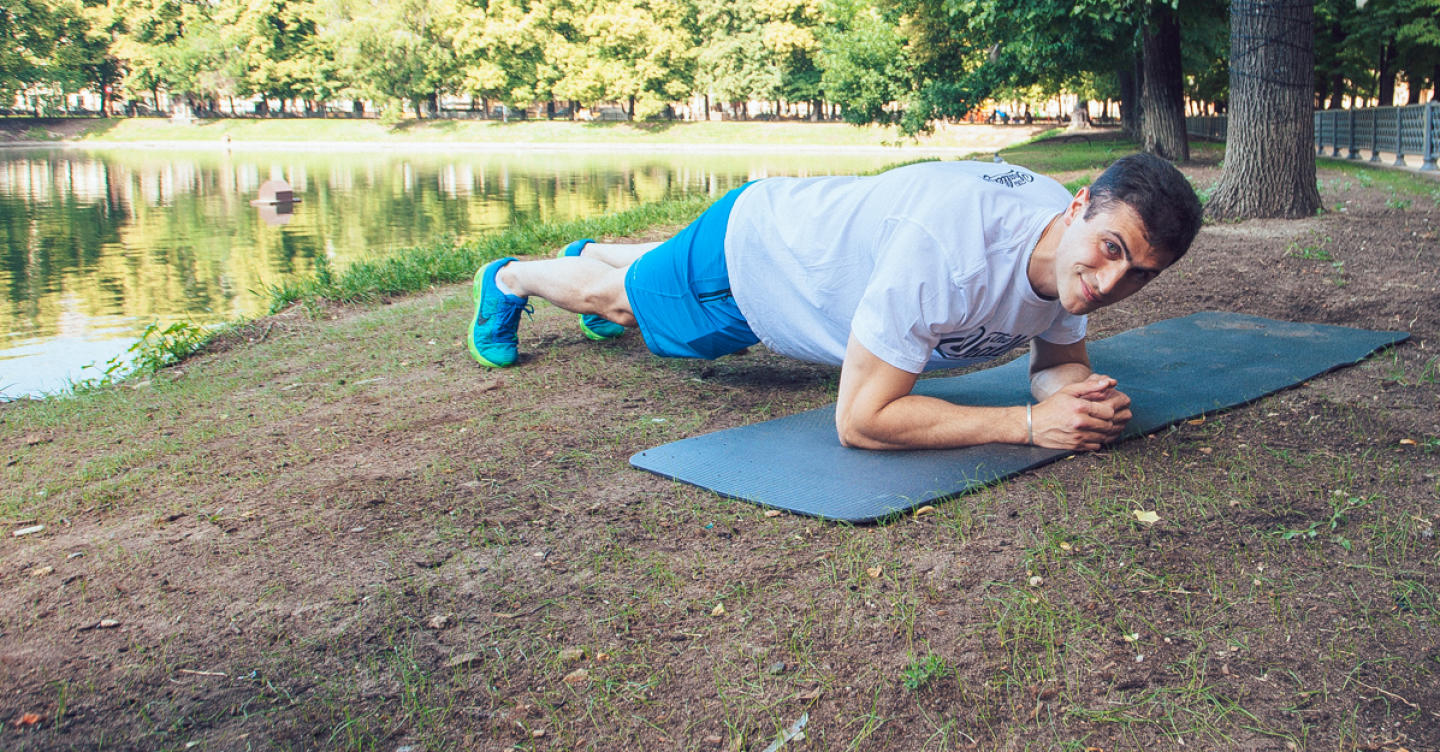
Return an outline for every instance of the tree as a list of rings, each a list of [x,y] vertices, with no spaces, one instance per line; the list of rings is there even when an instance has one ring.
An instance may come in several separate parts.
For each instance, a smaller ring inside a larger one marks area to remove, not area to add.
[[[309,0],[252,0],[242,8],[234,22],[234,45],[238,52],[240,75],[239,87],[242,94],[259,94],[267,100],[272,96],[279,99],[282,113],[286,108],[286,101],[297,97],[322,103],[339,90],[338,73],[329,38],[320,34],[321,17],[319,9]]]
[[[697,0],[697,23],[709,36],[697,57],[696,87],[725,101],[743,103],[753,98],[772,99],[780,91],[782,72],[765,44],[762,18],[755,4],[749,0]],[[748,117],[748,112],[742,109],[742,116]]]
[[[904,41],[894,23],[882,17],[880,9],[871,0],[831,0],[825,7],[826,31],[822,33],[822,45],[819,60],[822,71],[820,85],[829,99],[841,106],[843,119],[856,124],[881,121],[887,117],[886,108],[889,103],[901,99],[908,90],[907,56]]]
[[[1321,205],[1317,187],[1313,143],[1312,91],[1314,71],[1314,12],[1312,0],[1232,0],[1231,17],[1230,101],[1227,151],[1221,178],[1208,204],[1207,213],[1216,218],[1286,217],[1293,218],[1312,216]]]
[[[1152,7],[1142,35],[1142,52],[1143,68],[1141,88],[1142,112],[1141,127],[1142,145],[1144,150],[1171,161],[1184,162],[1190,159],[1184,118],[1183,73],[1181,62],[1180,23],[1175,9],[1161,2]]]
[[[441,90],[460,81],[459,66],[452,45],[458,10],[454,0],[401,0],[397,2],[370,2],[366,0],[344,0],[338,9],[338,18],[329,19],[328,42],[336,52],[337,68],[356,92],[381,101],[412,103],[418,118],[423,116],[423,102],[435,100]]]

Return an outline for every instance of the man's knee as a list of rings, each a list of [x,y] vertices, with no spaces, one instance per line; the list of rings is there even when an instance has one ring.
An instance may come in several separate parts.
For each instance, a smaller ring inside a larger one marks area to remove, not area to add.
[[[628,298],[625,287],[626,268],[617,268],[595,280],[587,290],[587,303],[594,312],[615,323],[625,326],[635,326],[636,322]]]

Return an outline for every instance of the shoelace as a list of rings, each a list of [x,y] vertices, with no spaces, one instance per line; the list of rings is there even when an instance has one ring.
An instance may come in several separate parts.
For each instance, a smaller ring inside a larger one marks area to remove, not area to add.
[[[496,333],[496,341],[504,343],[518,343],[517,331],[519,315],[523,313],[533,318],[534,307],[524,298],[518,304],[507,299],[502,300],[494,314],[491,318],[497,320]]]

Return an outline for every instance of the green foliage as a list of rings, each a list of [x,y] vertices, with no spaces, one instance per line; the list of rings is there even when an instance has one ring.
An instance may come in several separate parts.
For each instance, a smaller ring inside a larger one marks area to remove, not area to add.
[[[870,0],[830,0],[825,7],[827,30],[822,36],[821,66],[821,85],[832,101],[842,105],[844,118],[851,123],[879,122],[889,118],[886,108],[890,103],[903,98],[906,90],[907,58],[904,41],[894,23],[882,17],[880,9]]]
[[[0,10],[0,99],[28,90],[64,94],[85,86],[158,101],[162,92],[200,106],[238,95],[317,104],[342,96],[377,101],[396,119],[401,107],[423,116],[441,94],[467,95],[520,107],[557,99],[586,106],[615,101],[633,105],[631,117],[658,115],[671,103],[702,94],[737,105],[758,99],[839,103],[851,123],[900,121],[908,133],[927,130],[936,118],[965,116],[994,96],[1039,101],[1064,90],[1088,99],[1118,99],[1121,72],[1133,70],[1139,35],[1154,3],[1129,0],[505,0],[32,0],[8,0]],[[1373,95],[1397,71],[1418,92],[1440,63],[1440,0],[1371,0],[1361,9],[1349,0],[1322,0],[1316,6],[1316,100],[1342,93]],[[1182,22],[1184,87],[1191,99],[1224,103],[1228,95],[1228,25],[1222,0],[1168,2]]]
[[[410,249],[377,260],[354,263],[337,276],[323,263],[312,278],[269,288],[272,314],[297,301],[311,303],[323,300],[346,302],[377,299],[422,290],[434,285],[470,279],[482,263],[505,256],[544,253],[578,237],[622,236],[659,224],[679,224],[694,219],[709,202],[702,198],[666,201],[599,217],[563,222],[537,222],[515,226],[462,245],[453,239],[443,239],[429,245]]]
[[[1341,528],[1347,524],[1351,513],[1372,503],[1374,499],[1349,496],[1336,492],[1330,503],[1330,514],[1324,519],[1311,521],[1306,527],[1282,527],[1271,534],[1285,541],[1299,539],[1315,539],[1322,534],[1328,534],[1333,541],[1348,551],[1352,549],[1352,542],[1341,533]]]
[[[943,657],[932,652],[923,657],[914,657],[901,673],[903,686],[907,689],[913,691],[918,691],[941,677],[949,671],[949,667]]]
[[[79,392],[101,388],[112,385],[128,377],[149,375],[183,360],[201,349],[214,337],[216,333],[184,320],[173,323],[162,329],[157,321],[147,326],[140,338],[122,354],[107,361],[101,376],[73,385],[73,391]]]

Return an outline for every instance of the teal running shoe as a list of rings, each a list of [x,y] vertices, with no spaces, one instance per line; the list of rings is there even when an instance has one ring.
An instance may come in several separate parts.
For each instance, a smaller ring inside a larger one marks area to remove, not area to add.
[[[587,338],[596,341],[602,341],[617,338],[625,332],[625,327],[615,323],[597,314],[580,314],[578,318],[582,331]],[[557,254],[559,258],[579,256],[586,244],[595,242],[591,239],[582,239],[569,244]]]
[[[516,258],[508,257],[487,264],[478,271],[473,283],[472,292],[475,307],[470,334],[467,340],[469,352],[475,360],[484,366],[494,368],[508,367],[518,360],[518,327],[521,313],[533,313],[527,298],[506,294],[496,286],[495,279],[498,270]]]

